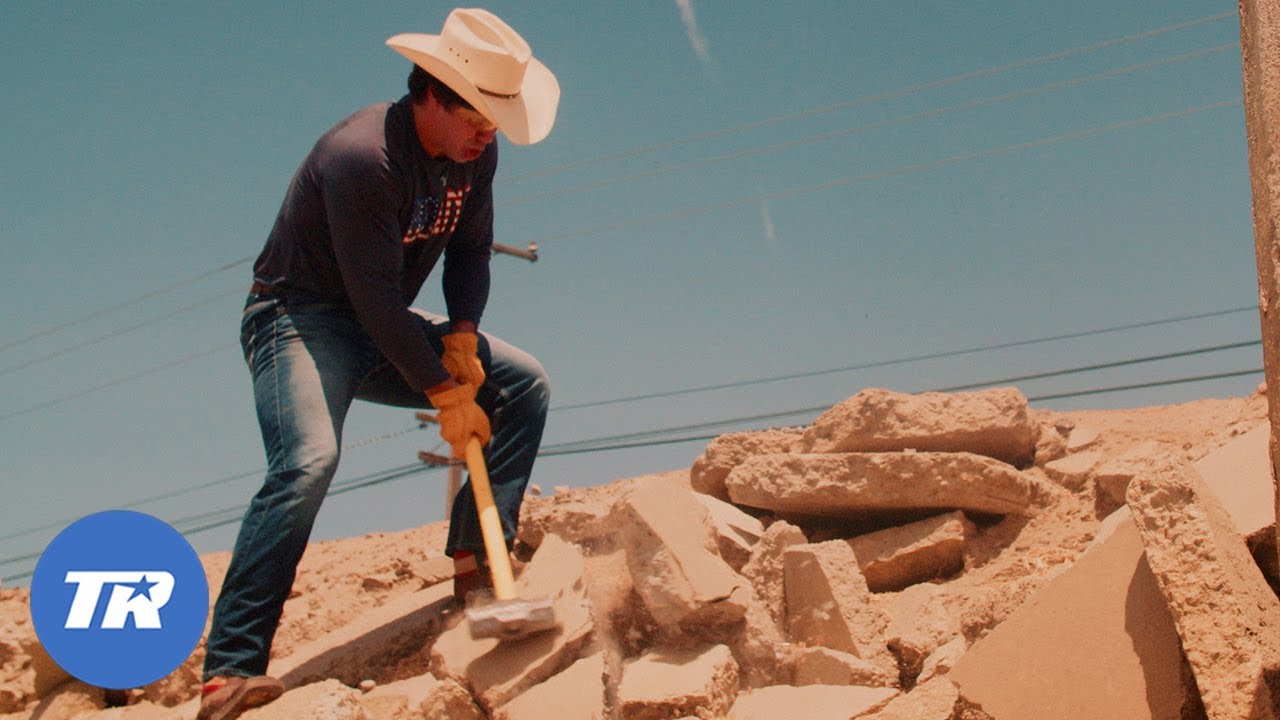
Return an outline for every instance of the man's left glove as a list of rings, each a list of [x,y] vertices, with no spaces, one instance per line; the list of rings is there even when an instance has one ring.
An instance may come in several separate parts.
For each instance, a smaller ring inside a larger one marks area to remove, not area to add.
[[[483,384],[486,376],[481,362],[478,356],[478,335],[473,332],[456,332],[445,335],[442,339],[446,351],[441,359],[444,367],[458,382],[469,385],[478,390]]]
[[[491,431],[488,417],[475,401],[475,388],[464,384],[426,396],[437,411],[441,437],[451,445],[453,457],[458,458],[465,457],[466,446],[473,436],[478,438],[482,447],[490,442]]]

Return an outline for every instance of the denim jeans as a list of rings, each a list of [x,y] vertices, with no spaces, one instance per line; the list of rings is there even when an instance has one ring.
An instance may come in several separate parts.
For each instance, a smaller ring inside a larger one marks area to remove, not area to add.
[[[214,612],[205,661],[205,677],[265,675],[272,641],[315,519],[338,465],[344,419],[354,398],[406,408],[431,408],[424,394],[413,391],[365,333],[350,307],[250,295],[242,318],[241,341],[252,377],[256,408],[268,462],[264,484],[252,500],[242,522],[230,564]],[[514,540],[520,506],[540,443],[549,402],[549,384],[543,369],[532,356],[486,333],[479,334],[479,353],[487,378],[476,399],[490,417],[493,434],[485,453],[493,493],[509,547]],[[452,507],[446,553],[467,549],[483,557],[484,547],[469,481],[461,489]],[[441,337],[449,331],[447,319],[414,309],[433,348],[443,354]]]

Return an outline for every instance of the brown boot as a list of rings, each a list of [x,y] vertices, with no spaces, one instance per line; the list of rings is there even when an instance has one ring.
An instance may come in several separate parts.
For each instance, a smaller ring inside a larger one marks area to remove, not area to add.
[[[453,596],[456,602],[465,604],[468,596],[474,592],[491,591],[493,587],[493,582],[486,563],[478,562],[475,555],[466,551],[458,551],[454,556],[455,574],[453,580]]]
[[[279,680],[266,676],[253,677],[213,677],[205,684],[197,720],[233,720],[239,717],[243,711],[269,703],[284,693],[284,686]]]

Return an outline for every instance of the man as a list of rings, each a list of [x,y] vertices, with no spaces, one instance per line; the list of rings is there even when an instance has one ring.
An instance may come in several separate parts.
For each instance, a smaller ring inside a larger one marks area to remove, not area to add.
[[[540,365],[529,354],[477,329],[489,292],[497,131],[516,144],[538,143],[551,130],[559,97],[558,82],[513,29],[487,11],[456,9],[448,16],[440,35],[402,34],[386,42],[414,63],[407,96],[395,103],[370,106],[346,118],[320,139],[295,174],[255,270],[254,281],[242,319],[241,341],[252,377],[257,412],[268,459],[266,480],[247,510],[213,617],[204,668],[205,688],[198,720],[231,720],[247,709],[273,700],[284,691],[280,681],[266,676],[271,643],[315,518],[337,466],[344,417],[354,399],[437,410],[442,435],[458,458],[472,436],[485,443],[489,474],[508,544],[514,540],[519,508],[541,439],[548,403],[548,382]],[[453,506],[446,552],[455,559],[454,597],[488,584],[482,539],[471,489],[464,485]],[[408,308],[440,257],[447,318]]]

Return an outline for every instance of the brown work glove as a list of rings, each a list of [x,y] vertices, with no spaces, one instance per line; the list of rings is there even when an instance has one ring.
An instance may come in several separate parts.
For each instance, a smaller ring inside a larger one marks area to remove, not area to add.
[[[455,332],[446,335],[442,338],[445,348],[442,363],[446,370],[459,382],[478,389],[483,383],[486,376],[477,352],[478,348],[478,335],[473,332]]]
[[[441,437],[451,445],[453,457],[464,458],[467,444],[471,437],[477,437],[483,447],[489,443],[491,435],[489,420],[485,413],[474,400],[476,392],[475,387],[464,384],[446,390],[428,394],[428,399],[438,411]]]

